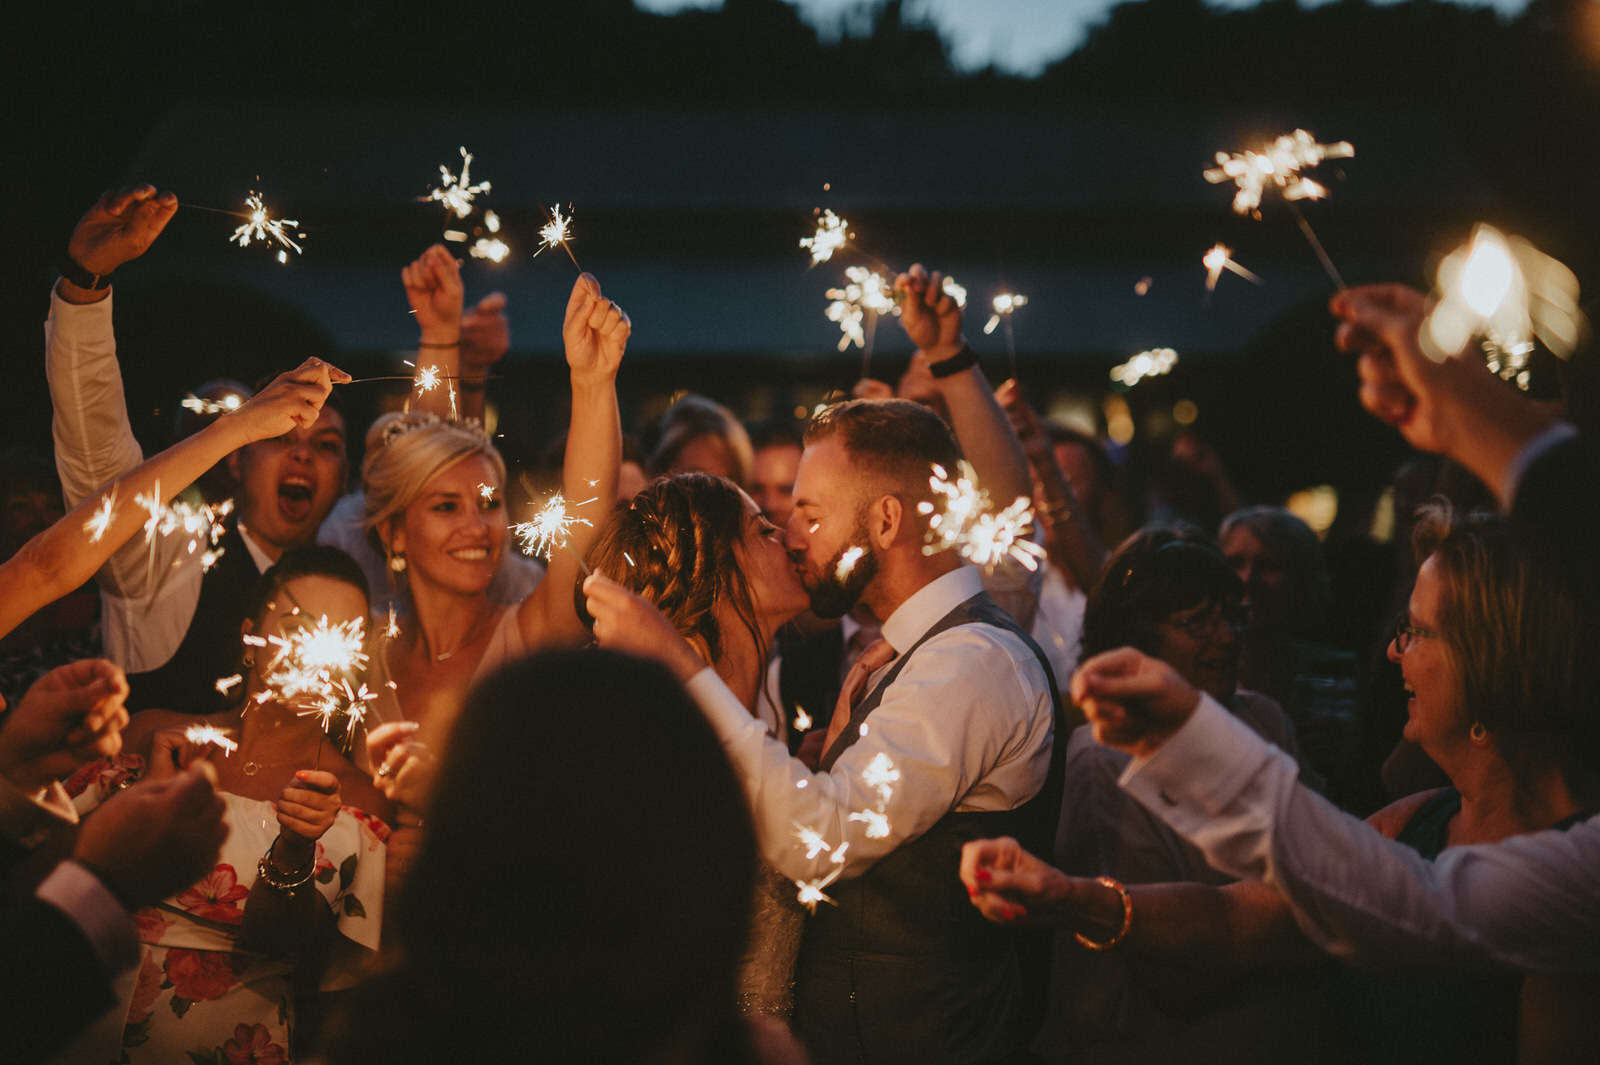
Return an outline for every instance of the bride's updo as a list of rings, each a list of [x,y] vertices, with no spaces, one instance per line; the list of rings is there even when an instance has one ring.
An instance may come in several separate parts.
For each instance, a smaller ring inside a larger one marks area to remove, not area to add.
[[[391,412],[376,419],[366,434],[361,482],[365,497],[364,525],[370,532],[401,513],[422,494],[429,482],[442,471],[473,456],[484,456],[490,463],[503,485],[505,478],[505,462],[479,424],[447,422],[428,412]]]
[[[730,480],[701,473],[682,473],[654,480],[629,501],[617,503],[608,517],[588,557],[592,568],[654,603],[686,639],[701,645],[714,663],[723,655],[723,643],[714,608],[720,599],[728,603],[755,641],[764,661],[765,653],[750,589],[735,551],[742,538],[746,511],[745,497]]]

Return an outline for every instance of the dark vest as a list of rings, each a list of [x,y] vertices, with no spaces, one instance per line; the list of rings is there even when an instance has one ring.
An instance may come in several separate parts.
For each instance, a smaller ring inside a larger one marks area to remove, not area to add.
[[[981,917],[957,876],[961,849],[968,840],[1010,835],[1035,854],[1049,854],[1060,810],[1065,742],[1054,743],[1045,784],[1035,796],[1010,812],[948,812],[923,835],[896,848],[861,875],[828,888],[836,906],[821,905],[807,921],[797,970],[795,1028],[818,1065],[898,1063],[929,1065],[1001,1062],[1020,1056],[1040,1017],[1048,966],[1048,937],[1034,932],[1024,936]],[[984,592],[957,606],[893,663],[884,680],[853,710],[850,724],[820,762],[825,772],[859,736],[859,729],[912,656],[931,637],[958,625],[984,623],[1022,637],[1046,673],[1057,741],[1066,735],[1054,679],[1045,654],[1020,626]]]
[[[223,701],[215,689],[216,680],[239,671],[241,625],[247,613],[247,603],[261,575],[232,518],[219,544],[222,554],[202,578],[200,597],[186,634],[170,660],[158,668],[129,676],[130,694],[125,704],[131,712],[155,707],[200,715],[223,710]]]
[[[841,626],[833,625],[817,633],[805,636],[784,632],[778,638],[780,661],[778,681],[779,695],[789,725],[787,740],[791,753],[797,751],[808,732],[795,729],[796,709],[803,709],[813,721],[809,732],[826,731],[840,690],[841,663],[844,657],[844,643]]]

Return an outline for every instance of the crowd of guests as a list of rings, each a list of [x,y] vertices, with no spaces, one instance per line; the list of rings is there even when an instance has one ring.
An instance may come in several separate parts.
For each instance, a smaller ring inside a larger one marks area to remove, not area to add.
[[[178,202],[146,184],[105,194],[73,230],[44,330],[55,459],[5,463],[6,561],[0,565],[0,858],[9,889],[0,916],[4,1059],[69,1063],[520,1060],[680,1062],[1585,1061],[1600,1055],[1600,822],[1594,641],[1600,582],[1581,538],[1596,508],[1594,437],[1506,388],[1470,356],[1434,364],[1417,347],[1424,297],[1387,285],[1343,292],[1333,302],[1340,346],[1356,356],[1363,404],[1444,465],[1402,517],[1413,558],[1346,599],[1398,604],[1347,647],[1330,622],[1338,597],[1316,532],[1281,506],[1241,505],[1215,455],[1190,434],[1172,452],[1210,497],[1188,516],[1128,501],[1112,454],[1094,434],[1042,419],[1013,381],[991,388],[940,274],[916,266],[893,282],[915,357],[898,383],[866,381],[804,425],[747,424],[708,397],[684,396],[651,428],[649,452],[623,431],[616,391],[632,322],[582,274],[561,321],[572,417],[550,458],[567,519],[537,563],[512,545],[507,466],[482,424],[489,370],[510,344],[504,298],[467,305],[458,263],[437,245],[402,270],[420,354],[448,387],[418,391],[365,427],[345,422],[339,369],[314,359],[258,388],[211,381],[170,449],[145,459],[128,424],[112,322],[112,275],[155,244]],[[1034,552],[979,566],[930,545],[931,473],[966,462],[992,500],[1032,499]],[[162,536],[153,503],[179,495],[214,528]],[[359,649],[299,667],[319,632],[359,636]],[[348,463],[352,433],[365,440],[358,478]]]

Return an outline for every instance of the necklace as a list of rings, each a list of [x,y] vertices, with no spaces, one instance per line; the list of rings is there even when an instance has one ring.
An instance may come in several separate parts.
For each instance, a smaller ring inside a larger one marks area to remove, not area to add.
[[[481,636],[480,630],[483,626],[485,618],[481,613],[474,621],[460,644],[448,651],[431,655],[432,661],[438,663],[446,661],[459,651],[476,643]]]

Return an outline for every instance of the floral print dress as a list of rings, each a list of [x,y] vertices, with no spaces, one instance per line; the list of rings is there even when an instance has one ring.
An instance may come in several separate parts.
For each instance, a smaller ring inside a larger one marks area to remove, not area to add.
[[[245,901],[256,878],[258,860],[279,833],[271,803],[219,791],[226,804],[229,834],[214,870],[188,889],[134,915],[143,956],[138,967],[118,980],[119,1004],[57,1058],[57,1062],[104,1065],[282,1065],[290,1061],[294,1016],[291,988],[295,960],[248,951],[239,945]],[[353,985],[379,940],[387,825],[359,809],[345,805],[317,845],[313,883],[332,912],[339,932],[321,983],[323,991]],[[142,759],[134,756],[114,762],[101,761],[80,771],[66,786],[83,814],[142,772]]]

